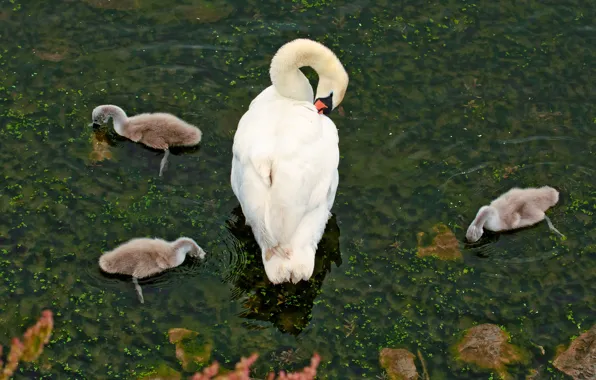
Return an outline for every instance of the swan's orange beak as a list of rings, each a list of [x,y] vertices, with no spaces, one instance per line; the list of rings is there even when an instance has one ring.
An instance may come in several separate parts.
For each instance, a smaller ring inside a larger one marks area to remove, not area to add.
[[[321,99],[317,99],[315,103],[314,104],[319,114],[323,114],[325,109],[329,108],[325,105]]]

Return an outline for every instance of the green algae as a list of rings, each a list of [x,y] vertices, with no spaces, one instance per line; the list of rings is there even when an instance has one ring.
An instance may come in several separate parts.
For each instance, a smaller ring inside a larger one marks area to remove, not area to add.
[[[535,1],[524,3],[363,3],[298,1],[285,4],[269,2],[207,2],[205,12],[189,0],[163,18],[167,3],[133,1],[127,9],[95,8],[84,2],[14,2],[0,6],[1,36],[10,36],[0,53],[1,148],[0,153],[0,293],[11,295],[0,300],[0,334],[9,336],[46,306],[56,311],[56,331],[43,366],[25,368],[16,377],[135,378],[159,368],[181,369],[164,331],[180,326],[197,331],[214,342],[211,357],[229,367],[254,350],[271,359],[284,346],[306,353],[318,351],[323,357],[320,373],[323,378],[374,377],[381,374],[377,354],[380,347],[405,346],[423,351],[433,378],[487,378],[486,372],[451,365],[449,345],[471,322],[503,324],[518,345],[531,348],[534,341],[549,352],[594,322],[594,243],[593,122],[588,73],[593,54],[585,49],[590,22],[585,3],[548,5]],[[225,228],[238,206],[229,187],[230,143],[237,123],[252,98],[269,83],[267,62],[283,41],[300,36],[312,37],[335,49],[351,77],[342,115],[333,115],[341,137],[341,181],[334,212],[321,249],[312,283],[274,287],[266,282],[254,241],[241,226]],[[175,152],[164,180],[155,177],[159,154],[106,132],[114,159],[89,163],[93,130],[88,126],[93,106],[106,102],[120,104],[131,113],[159,110],[172,112],[204,128],[205,138],[198,150]],[[205,264],[189,261],[172,272],[143,283],[149,304],[139,306],[126,278],[103,276],[95,266],[100,253],[134,236],[158,236],[170,239],[183,235],[192,236],[210,253]],[[562,200],[548,215],[569,240],[552,239],[544,225],[513,234],[493,235],[476,247],[463,245],[463,232],[479,207],[513,185],[537,185],[547,183],[561,189]],[[429,231],[439,222],[445,223],[461,243],[462,262],[445,262],[417,256],[417,231]],[[511,369],[515,376],[541,363],[534,358],[527,366]],[[265,374],[273,362],[256,364],[258,373]],[[545,370],[553,379],[560,375],[548,364]],[[289,367],[306,365],[307,354]]]

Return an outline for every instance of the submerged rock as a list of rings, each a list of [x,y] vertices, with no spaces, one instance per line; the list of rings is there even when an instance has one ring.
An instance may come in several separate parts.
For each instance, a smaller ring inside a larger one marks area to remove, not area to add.
[[[435,256],[441,260],[457,260],[463,258],[459,247],[459,243],[453,232],[449,228],[449,227],[442,223],[439,223],[432,227],[435,234],[431,244],[428,246],[423,246],[423,239],[426,233],[422,232],[417,233],[418,249],[417,256],[420,257],[431,256]]]
[[[53,46],[40,46],[33,49],[32,52],[34,55],[43,60],[53,62],[58,62],[62,61],[67,58],[69,54],[69,50],[67,46],[61,45],[57,45]]]
[[[523,351],[517,347],[509,343],[509,335],[495,324],[482,324],[469,329],[461,342],[456,345],[457,359],[464,362],[474,364],[481,368],[496,370],[502,378],[507,378],[506,364],[520,363],[525,361],[525,357]]]
[[[105,133],[93,133],[91,140],[93,149],[89,154],[89,158],[92,163],[94,163],[105,160],[110,160],[112,157],[109,144]]]
[[[196,370],[196,364],[206,364],[210,359],[212,349],[212,345],[210,341],[200,341],[198,332],[182,328],[173,328],[168,331],[170,343],[176,344],[176,356],[181,363],[184,370],[187,371],[191,371]]]
[[[553,362],[554,367],[576,380],[581,380],[596,379],[596,324],[591,329],[578,337],[570,344],[569,348],[558,355]]]
[[[380,363],[382,368],[384,368],[390,380],[414,380],[419,378],[414,361],[415,355],[404,349],[399,349],[383,348],[380,353]]]

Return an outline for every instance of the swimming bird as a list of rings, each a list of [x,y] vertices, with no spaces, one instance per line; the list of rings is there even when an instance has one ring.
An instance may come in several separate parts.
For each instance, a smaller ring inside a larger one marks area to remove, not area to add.
[[[99,265],[102,270],[108,273],[130,275],[133,277],[133,282],[138,293],[141,303],[144,303],[141,287],[136,279],[148,277],[178,266],[184,262],[187,254],[192,257],[204,258],[206,253],[203,250],[193,239],[182,237],[172,242],[169,242],[161,239],[137,238],[130,240],[111,251],[104,253],[99,259]]]
[[[201,141],[202,133],[200,129],[168,113],[143,113],[129,118],[121,107],[113,105],[102,105],[95,108],[92,113],[93,126],[96,127],[107,122],[112,117],[115,131],[120,135],[129,139],[135,142],[139,142],[149,147],[166,151],[161,162],[159,176],[162,176],[169,154],[169,148],[172,146],[183,146],[187,147],[197,145]]]
[[[539,188],[513,188],[491,202],[490,205],[481,207],[478,212],[474,220],[470,225],[465,236],[469,242],[475,242],[479,240],[483,233],[483,228],[496,232],[498,231],[511,230],[530,226],[545,219],[551,230],[563,238],[563,235],[555,228],[550,220],[545,214],[548,209],[557,204],[559,197],[559,192],[553,188],[548,186],[544,186]]]
[[[326,116],[342,102],[348,86],[348,75],[340,61],[330,49],[319,43],[308,39],[297,39],[283,45],[272,59],[270,67],[271,86],[262,91],[251,103],[247,111],[240,120],[234,137],[231,182],[233,191],[261,249],[262,259],[268,279],[275,284],[292,281],[308,280],[313,274],[316,248],[322,236],[333,205],[339,180],[338,166],[339,162],[338,131],[333,121]],[[310,83],[299,68],[309,66],[317,72],[319,79],[315,98]]]

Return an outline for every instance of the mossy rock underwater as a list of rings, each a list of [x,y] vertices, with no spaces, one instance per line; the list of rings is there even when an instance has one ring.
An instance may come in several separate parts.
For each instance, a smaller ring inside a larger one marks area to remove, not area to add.
[[[196,371],[199,364],[207,364],[211,357],[213,342],[210,340],[203,337],[198,333],[194,331],[182,328],[173,328],[168,331],[170,343],[176,344],[176,356],[181,363],[182,367],[185,371]]]
[[[510,338],[509,334],[498,326],[493,324],[482,324],[473,327],[467,330],[463,339],[453,347],[457,360],[466,363],[473,364],[480,368],[493,370],[498,373],[501,378],[507,379],[511,378],[505,366],[518,363],[526,363],[528,358],[526,353],[521,349],[509,343]]]

